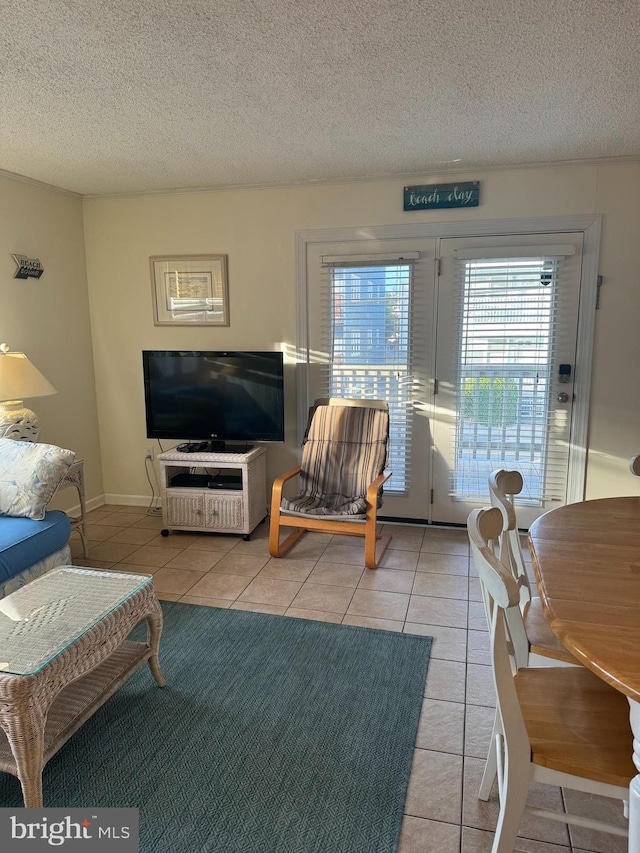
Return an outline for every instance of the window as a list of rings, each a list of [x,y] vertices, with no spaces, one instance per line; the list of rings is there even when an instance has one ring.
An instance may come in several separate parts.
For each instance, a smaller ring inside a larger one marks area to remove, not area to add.
[[[356,398],[384,399],[389,403],[390,427],[389,465],[394,474],[385,491],[404,493],[408,488],[411,392],[411,356],[410,335],[413,270],[413,264],[405,260],[373,263],[334,261],[323,258],[324,304],[327,308],[324,336],[328,360],[324,386],[328,396]]]
[[[559,259],[550,257],[470,259],[460,262],[459,346],[460,354],[457,388],[457,411],[452,495],[462,500],[487,498],[487,474],[497,467],[514,467],[522,472],[528,489],[527,501],[539,504],[545,499],[556,498],[556,487],[562,480],[558,473],[567,466],[566,442],[551,441],[552,423],[565,439],[566,431],[559,422],[564,415],[552,406],[553,348],[559,297],[562,291],[559,279]]]

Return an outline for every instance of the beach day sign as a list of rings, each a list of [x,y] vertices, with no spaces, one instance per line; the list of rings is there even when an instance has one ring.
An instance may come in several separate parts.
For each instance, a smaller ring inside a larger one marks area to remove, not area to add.
[[[479,181],[467,182],[412,186],[404,187],[404,211],[446,208],[471,207],[479,206]]]

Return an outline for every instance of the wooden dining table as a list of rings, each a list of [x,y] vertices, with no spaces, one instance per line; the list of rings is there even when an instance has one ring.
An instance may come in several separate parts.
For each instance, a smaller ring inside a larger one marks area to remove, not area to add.
[[[560,507],[544,514],[533,523],[529,532],[529,542],[543,610],[552,630],[581,663],[628,698],[633,739],[633,761],[639,773],[631,780],[629,796],[629,853],[640,853],[640,497],[621,497],[585,501]]]

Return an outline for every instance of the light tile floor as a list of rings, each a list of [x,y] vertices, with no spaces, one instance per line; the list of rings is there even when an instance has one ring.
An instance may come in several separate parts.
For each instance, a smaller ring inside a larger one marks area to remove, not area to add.
[[[162,519],[147,514],[144,508],[107,505],[91,512],[88,517],[89,559],[84,558],[77,533],[70,540],[75,565],[152,573],[156,590],[161,599],[226,608],[240,609],[432,636],[434,641],[398,853],[489,853],[497,815],[496,793],[487,804],[476,797],[493,721],[494,694],[488,655],[488,634],[477,580],[470,571],[469,550],[465,530],[389,524],[394,537],[379,570],[364,569],[362,544],[347,537],[308,533],[292,550],[288,558],[270,559],[267,546],[268,524],[260,525],[246,543],[239,536],[177,532],[161,537]],[[524,817],[518,849],[530,853],[566,853],[578,851],[624,853],[627,843],[608,835],[573,829],[546,820]],[[622,822],[618,802],[565,792],[533,789],[530,802],[562,808],[568,796],[573,811]]]

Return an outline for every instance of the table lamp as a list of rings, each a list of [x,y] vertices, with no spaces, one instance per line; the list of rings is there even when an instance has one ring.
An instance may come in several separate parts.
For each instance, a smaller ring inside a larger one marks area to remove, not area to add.
[[[40,427],[38,419],[35,413],[23,405],[23,399],[54,394],[58,392],[29,360],[22,352],[9,352],[8,344],[0,344],[0,437],[35,442],[37,441]]]

